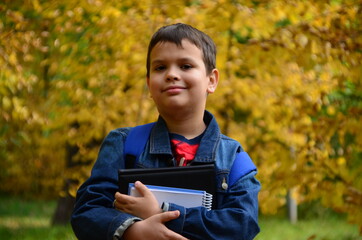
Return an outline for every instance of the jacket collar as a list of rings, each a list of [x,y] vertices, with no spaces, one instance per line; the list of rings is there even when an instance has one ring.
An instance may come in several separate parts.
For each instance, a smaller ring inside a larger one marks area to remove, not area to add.
[[[220,140],[220,131],[217,123],[213,115],[209,112],[205,110],[204,117],[204,121],[207,127],[202,138],[193,163],[209,163],[214,161],[217,147]],[[172,155],[172,153],[167,125],[163,118],[159,116],[158,120],[151,132],[150,139],[150,154],[161,154]]]

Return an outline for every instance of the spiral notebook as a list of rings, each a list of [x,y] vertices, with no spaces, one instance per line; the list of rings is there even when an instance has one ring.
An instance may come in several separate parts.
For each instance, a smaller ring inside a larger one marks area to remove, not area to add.
[[[146,185],[150,191],[154,194],[160,206],[165,202],[172,203],[189,208],[194,207],[198,207],[202,206],[211,211],[212,205],[212,194],[208,193],[205,191],[189,189],[159,186],[151,185]],[[130,182],[129,187],[129,195],[139,197],[141,196],[134,186],[134,184]]]

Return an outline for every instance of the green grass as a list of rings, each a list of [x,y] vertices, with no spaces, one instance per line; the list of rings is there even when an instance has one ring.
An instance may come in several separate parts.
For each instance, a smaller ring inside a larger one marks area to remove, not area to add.
[[[270,217],[261,217],[259,223],[260,223],[261,231],[255,240],[362,240],[362,236],[359,236],[358,231],[358,227],[347,223],[344,218],[331,214],[327,216],[315,219],[300,220],[295,224],[291,224],[286,218]]]
[[[26,201],[11,197],[0,197],[0,239],[13,239],[37,240],[41,239],[48,240],[68,240],[76,239],[69,225],[65,226],[51,226],[51,218],[56,206],[56,201]]]
[[[39,240],[37,239],[52,240],[74,240],[76,239],[69,225],[65,226],[51,226],[51,218],[56,206],[56,201],[27,201],[17,198],[0,196],[0,239]],[[362,237],[358,235],[358,230],[357,226],[348,224],[343,217],[333,213],[324,213],[317,216],[311,216],[303,217],[304,220],[300,220],[294,225],[289,223],[287,219],[279,217],[260,217],[260,222],[261,232],[255,240],[362,240]]]

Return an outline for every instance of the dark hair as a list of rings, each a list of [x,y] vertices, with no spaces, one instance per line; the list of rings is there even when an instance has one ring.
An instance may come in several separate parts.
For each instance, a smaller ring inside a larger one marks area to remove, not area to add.
[[[210,74],[216,66],[216,48],[214,43],[212,39],[208,35],[193,27],[186,24],[179,23],[175,24],[162,27],[156,32],[154,34],[151,39],[148,47],[147,60],[147,77],[149,77],[150,71],[150,55],[153,48],[160,42],[170,42],[174,43],[178,46],[182,46],[182,40],[186,39],[197,46],[201,50],[203,54],[203,60],[206,68],[207,74]]]

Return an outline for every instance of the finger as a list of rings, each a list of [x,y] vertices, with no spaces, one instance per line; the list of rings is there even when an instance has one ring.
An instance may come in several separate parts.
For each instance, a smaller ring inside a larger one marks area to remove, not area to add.
[[[171,231],[167,234],[167,239],[170,240],[187,240],[187,238],[186,238],[181,235]]]
[[[120,192],[116,192],[114,196],[117,201],[117,198],[121,196],[122,194]]]
[[[120,210],[124,210],[133,205],[137,202],[137,198],[136,198],[132,196],[124,195],[125,194],[116,193],[115,196],[116,201],[114,203],[115,208]]]
[[[170,211],[159,214],[160,220],[160,222],[164,223],[178,218],[180,216],[180,212],[177,210],[175,211]]]
[[[151,192],[142,182],[138,181],[135,182],[135,187],[140,194],[140,195],[144,197],[150,194]]]
[[[113,208],[117,209],[117,205],[118,201],[117,199],[119,198],[119,195],[122,195],[118,192],[116,192],[114,196],[115,198],[115,200],[113,202]]]
[[[175,240],[190,240],[186,238],[181,235],[175,233],[175,236],[172,238],[170,239]]]
[[[188,240],[188,239],[177,233],[172,231],[171,230],[168,234],[168,239],[171,240]]]
[[[117,202],[122,203],[129,203],[134,201],[135,199],[135,197],[119,193],[116,193],[115,197],[117,201]]]

